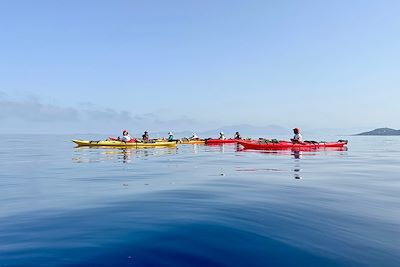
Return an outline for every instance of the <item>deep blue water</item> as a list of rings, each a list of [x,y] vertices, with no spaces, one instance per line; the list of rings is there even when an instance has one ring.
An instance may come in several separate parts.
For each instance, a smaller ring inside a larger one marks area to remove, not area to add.
[[[400,266],[400,137],[351,137],[348,151],[320,151],[296,153],[289,152],[269,153],[238,151],[235,145],[215,146],[180,146],[176,149],[158,149],[132,150],[75,148],[70,141],[74,136],[35,135],[31,136],[2,136],[0,151],[0,266]]]

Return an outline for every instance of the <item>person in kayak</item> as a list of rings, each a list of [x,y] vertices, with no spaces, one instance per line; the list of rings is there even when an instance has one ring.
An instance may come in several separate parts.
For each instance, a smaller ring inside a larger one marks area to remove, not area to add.
[[[199,138],[196,133],[192,133],[192,137],[191,135],[190,140],[199,140]]]
[[[147,131],[146,130],[142,136],[143,141],[146,141],[144,142],[149,141],[149,135]]]
[[[300,133],[299,128],[295,128],[293,129],[294,135],[294,137],[290,140],[294,143],[303,143],[301,134]]]
[[[242,139],[239,132],[236,132],[234,136],[234,139],[239,140],[241,140]]]
[[[168,140],[167,138],[168,142],[176,141],[174,139],[174,136],[172,132],[169,132],[168,135]]]
[[[132,138],[129,134],[127,130],[124,130],[122,134],[123,134],[122,138],[120,140],[124,142],[129,142],[133,139]]]
[[[219,139],[221,140],[225,140],[226,139],[224,133],[222,132],[220,132],[220,136]]]

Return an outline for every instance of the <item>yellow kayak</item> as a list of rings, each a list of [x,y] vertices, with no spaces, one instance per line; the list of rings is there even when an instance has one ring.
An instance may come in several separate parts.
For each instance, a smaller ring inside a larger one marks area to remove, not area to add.
[[[178,141],[178,144],[205,144],[205,141],[203,140],[182,140]]]
[[[151,142],[147,143],[135,142],[126,142],[118,141],[104,140],[98,141],[78,140],[72,140],[73,142],[79,146],[83,146],[102,147],[117,147],[132,148],[136,148],[157,147],[176,147],[176,142]]]

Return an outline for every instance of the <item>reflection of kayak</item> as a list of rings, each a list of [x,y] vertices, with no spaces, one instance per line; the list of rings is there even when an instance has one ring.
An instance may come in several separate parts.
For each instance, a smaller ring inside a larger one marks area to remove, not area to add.
[[[115,141],[109,140],[98,141],[76,140],[72,140],[73,142],[79,146],[91,146],[118,147],[124,147],[135,148],[156,147],[176,147],[176,142],[151,142],[147,143],[135,142],[134,143],[130,142]]]
[[[182,140],[178,141],[178,144],[204,144],[205,142],[205,140]]]
[[[237,142],[246,149],[267,150],[283,150],[287,149],[298,150],[321,149],[328,148],[341,148],[347,145],[347,140],[340,140],[337,142],[313,142],[293,143],[289,141],[268,142],[262,141],[248,141],[240,140]]]
[[[214,144],[218,145],[216,144],[234,144],[239,143],[237,142],[241,140],[231,139],[227,139],[223,140],[219,139],[207,139],[206,138],[205,143],[210,145]]]

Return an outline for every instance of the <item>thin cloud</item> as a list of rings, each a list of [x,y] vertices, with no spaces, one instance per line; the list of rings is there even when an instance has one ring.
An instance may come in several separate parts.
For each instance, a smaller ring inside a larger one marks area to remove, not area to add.
[[[0,99],[0,120],[9,120],[15,119],[25,121],[43,122],[62,121],[70,121],[77,120],[79,113],[76,109],[72,108],[59,107],[57,106],[47,104],[43,104],[36,100],[32,99],[21,101],[10,100],[4,99]]]
[[[102,108],[96,107],[90,103],[83,103],[75,107],[66,107],[43,103],[38,98],[32,97],[22,100],[9,99],[0,92],[0,121],[4,126],[4,131],[10,132],[10,126],[15,132],[28,126],[34,132],[39,131],[56,130],[59,132],[84,132],[88,131],[109,132],[114,132],[127,128],[136,131],[148,130],[153,131],[180,130],[191,129],[197,122],[185,116],[177,118],[164,118],[156,113],[134,114],[126,110],[117,110],[110,108]]]

